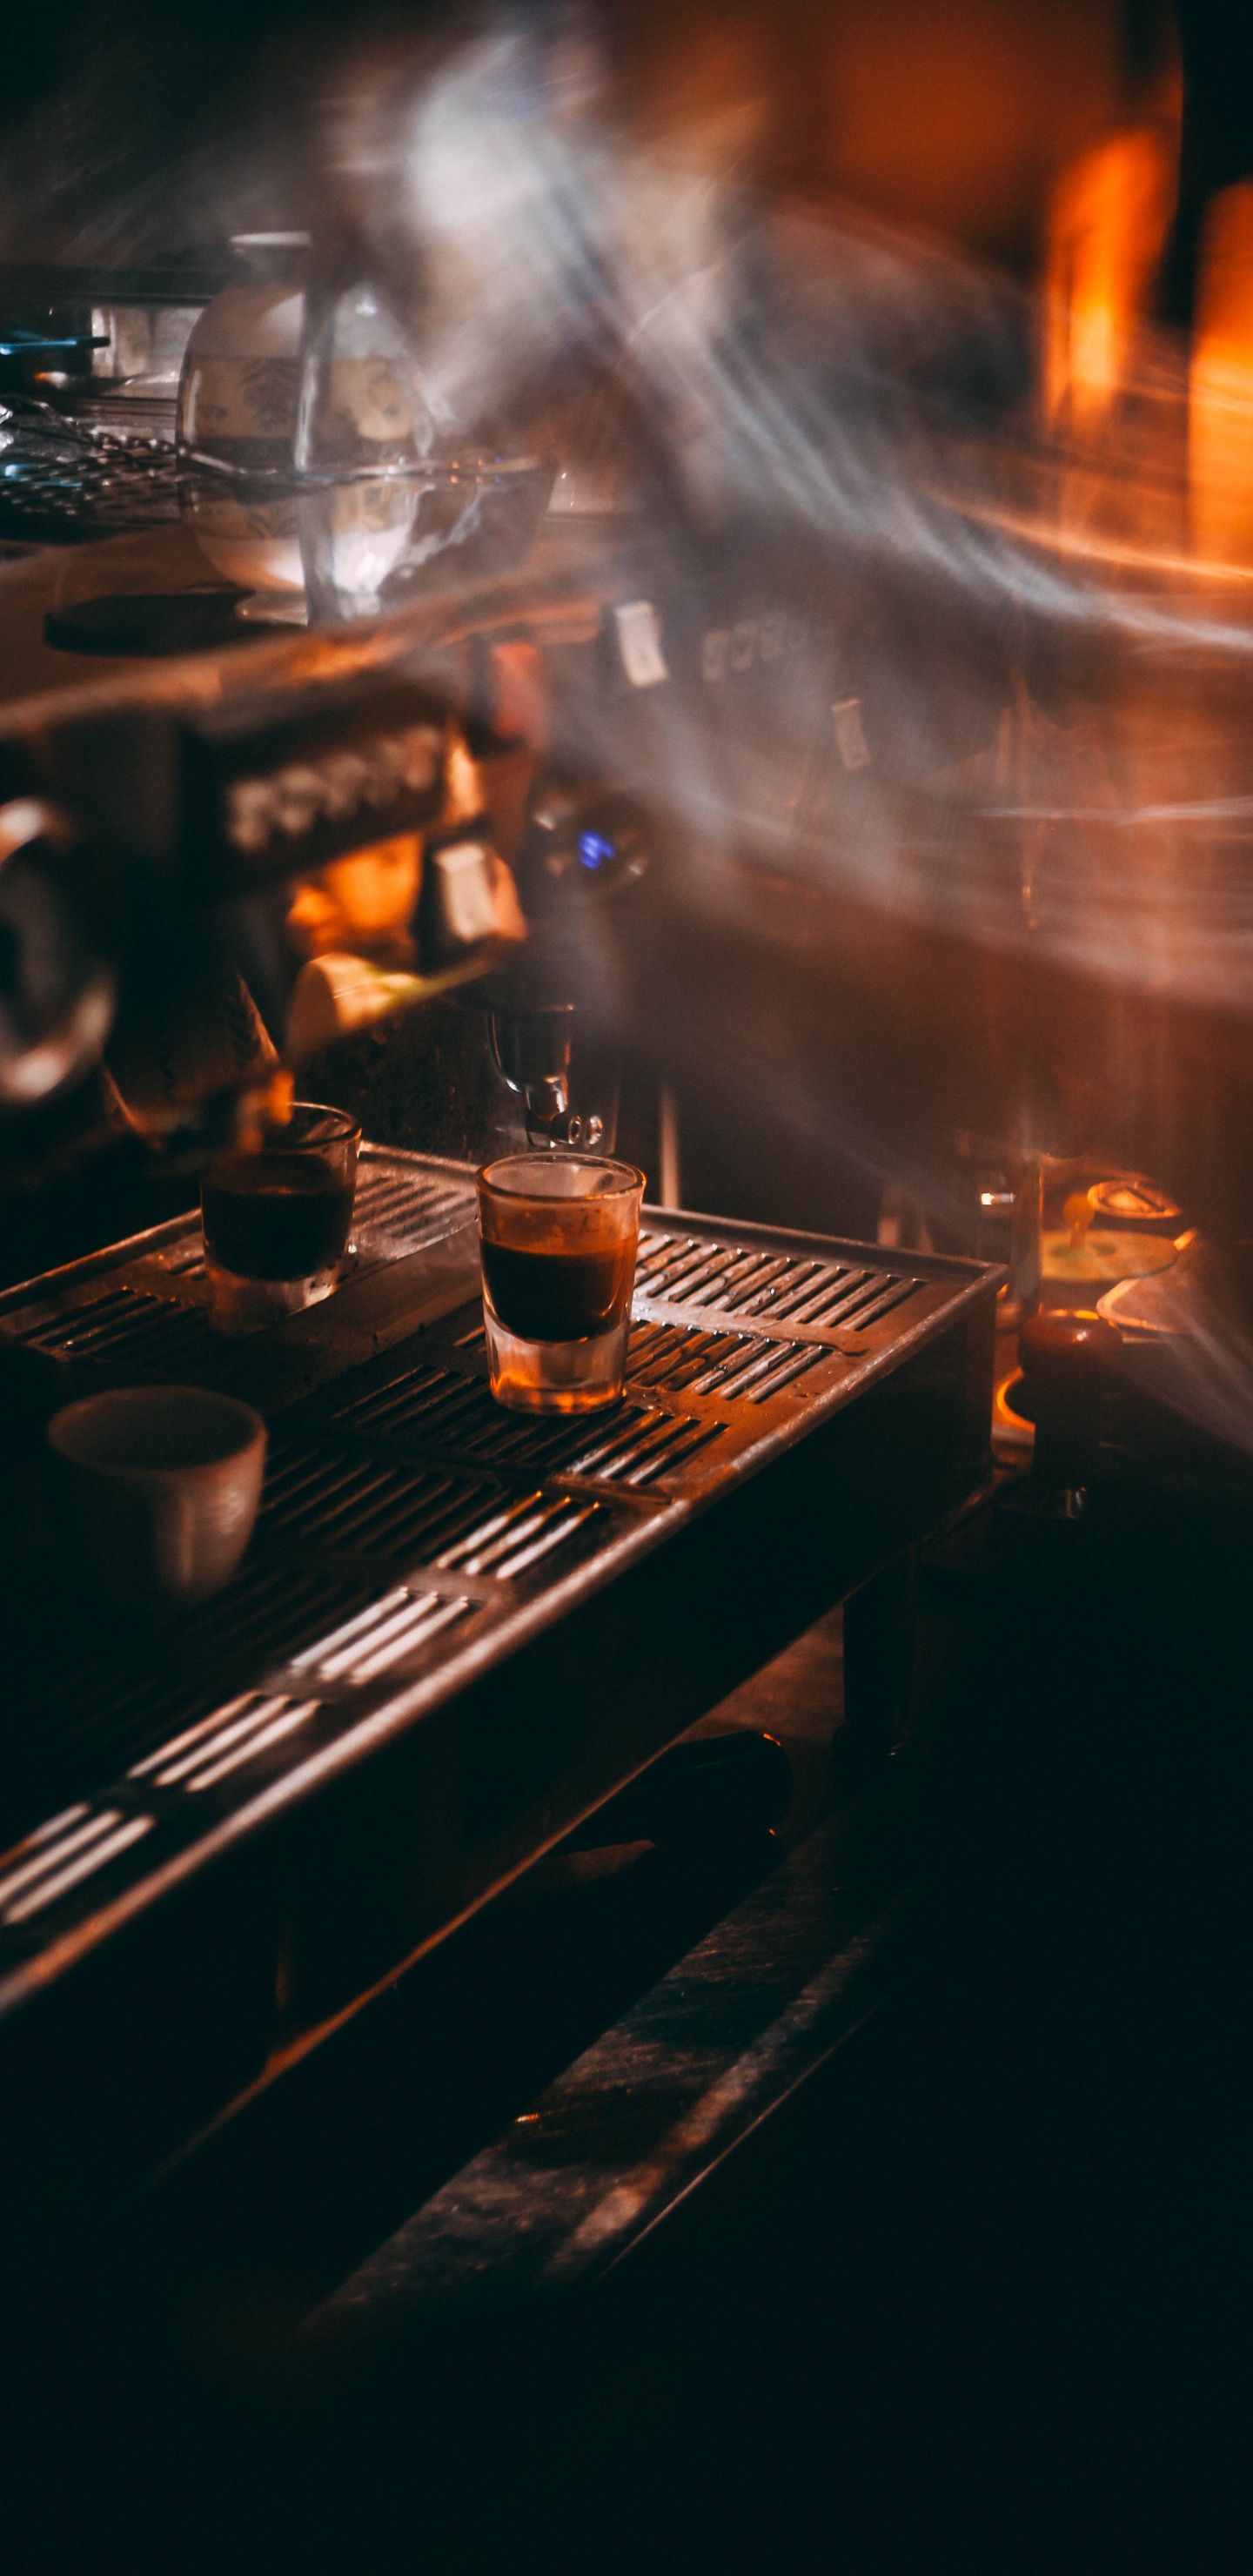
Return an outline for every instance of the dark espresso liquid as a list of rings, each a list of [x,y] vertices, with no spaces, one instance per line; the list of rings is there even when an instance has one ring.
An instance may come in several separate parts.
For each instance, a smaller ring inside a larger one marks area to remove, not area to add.
[[[202,1205],[205,1240],[210,1258],[229,1272],[246,1279],[287,1281],[305,1278],[331,1267],[343,1253],[351,1222],[354,1188],[324,1163],[311,1156],[266,1152],[217,1165],[202,1181]]]
[[[507,1330],[529,1340],[563,1342],[603,1335],[621,1320],[631,1291],[636,1247],[633,1240],[596,1253],[548,1252],[515,1249],[484,1239],[481,1246],[484,1278],[494,1311]]]

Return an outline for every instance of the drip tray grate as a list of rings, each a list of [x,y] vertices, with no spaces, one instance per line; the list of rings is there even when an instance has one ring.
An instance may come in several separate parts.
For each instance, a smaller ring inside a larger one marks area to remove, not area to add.
[[[547,1684],[531,1681],[514,1701],[511,1656],[526,1643],[540,1671],[575,1691],[560,1724],[599,1783],[605,1690],[610,1690],[627,1770],[649,1749],[647,1699],[617,1673],[590,1694],[573,1683],[549,1635],[576,1601],[599,1636],[602,1598],[634,1567],[647,1600],[672,1596],[646,1569],[703,1513],[821,1424],[829,1428],[861,1386],[950,1329],[959,1342],[972,1300],[991,1301],[997,1274],[938,1258],[897,1266],[863,1248],[651,1214],[640,1251],[626,1393],[618,1403],[581,1418],[511,1414],[493,1403],[487,1382],[469,1172],[428,1158],[365,1147],[354,1214],[354,1249],[342,1297],[239,1344],[211,1332],[200,1220],[186,1216],[0,1297],[0,1345],[61,1369],[68,1391],[159,1376],[233,1388],[268,1412],[271,1441],[259,1527],[239,1575],[213,1602],[141,1635],[82,1605],[36,1530],[0,1569],[12,1716],[4,1805],[11,1848],[0,1861],[0,1938],[23,1952],[108,1903],[117,1887],[155,1880],[172,1850],[195,1844],[205,1818],[298,1794],[330,1764],[354,1762],[473,1681],[501,1701],[501,1745],[538,1728],[535,1761],[557,1758],[544,1731]],[[776,1480],[735,1600],[788,1594],[798,1557],[828,1545],[814,1521],[809,1466],[793,1479],[801,1518],[782,1530]],[[966,1360],[931,1405],[966,1407],[972,1376]],[[528,1757],[520,1740],[500,1769],[526,1805]],[[958,1434],[944,1445],[943,1499],[966,1475]],[[693,1618],[722,1558],[697,1553]],[[895,1445],[888,1481],[895,1513],[903,1472]]]
[[[316,1446],[279,1434],[273,1443],[263,1504],[263,1523],[293,1540],[310,1540],[369,1554],[431,1558],[481,1523],[494,1497],[464,1477],[432,1469],[409,1468],[378,1458]]]
[[[225,1702],[130,1769],[130,1779],[149,1779],[154,1787],[165,1789],[180,1787],[193,1794],[203,1792],[244,1768],[277,1743],[285,1740],[317,1714],[321,1704],[317,1698],[294,1699],[283,1693],[269,1695],[248,1690]]]
[[[800,1379],[830,1356],[825,1346],[730,1331],[701,1331],[697,1328],[640,1321],[633,1328],[627,1373],[632,1385],[716,1397],[723,1401],[759,1403]]]
[[[118,1808],[93,1809],[81,1802],[48,1820],[0,1859],[0,1928],[17,1928],[82,1887],[83,1883],[122,1855],[149,1832],[157,1820],[149,1814],[126,1813]]]
[[[687,1413],[673,1413],[628,1400],[577,1420],[504,1413],[495,1403],[482,1379],[457,1369],[412,1365],[331,1408],[331,1419],[361,1436],[374,1436],[396,1446],[447,1451],[504,1469],[641,1488],[669,1475],[721,1436],[724,1425]]]
[[[574,1510],[567,1498],[533,1492],[520,1497],[440,1468],[401,1465],[381,1457],[279,1435],[272,1449],[262,1519],[286,1538],[472,1573],[489,1572],[509,1581],[592,1523],[600,1506]]]
[[[130,1633],[121,1621],[106,1628],[79,1613],[44,1650],[44,1686],[24,1694],[29,1733],[57,1774],[98,1781],[126,1769],[169,1734],[199,1719],[219,1696],[280,1666],[369,1601],[373,1581],[367,1569],[352,1575],[257,1555],[216,1599],[147,1638]]]
[[[713,1309],[744,1316],[764,1315],[812,1330],[864,1331],[920,1294],[926,1282],[879,1268],[860,1267],[692,1237],[678,1238],[652,1233],[642,1236],[635,1288],[649,1303],[679,1304],[688,1309]]]
[[[361,1169],[354,1206],[354,1235],[358,1243],[376,1237],[401,1246],[417,1241],[433,1227],[460,1221],[473,1205],[472,1195],[465,1187],[453,1189],[422,1181],[411,1172],[394,1170],[376,1163],[364,1163]]]
[[[292,1673],[306,1673],[322,1687],[333,1684],[364,1685],[408,1662],[420,1647],[470,1614],[475,1605],[467,1595],[417,1590],[403,1583],[339,1626],[291,1661]]]
[[[103,1288],[99,1294],[52,1318],[22,1327],[9,1327],[10,1337],[24,1346],[56,1358],[133,1374],[150,1373],[165,1377],[185,1371],[192,1375],[215,1355],[216,1344],[204,1314],[194,1306],[172,1303],[146,1291],[127,1286],[117,1289]]]

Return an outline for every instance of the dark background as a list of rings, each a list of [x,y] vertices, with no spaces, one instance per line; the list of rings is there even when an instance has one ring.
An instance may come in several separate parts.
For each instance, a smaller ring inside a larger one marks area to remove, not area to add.
[[[840,194],[1032,274],[1049,190],[1059,171],[1109,127],[1162,111],[1179,48],[1189,83],[1181,235],[1186,251],[1206,196],[1253,168],[1253,31],[1237,0],[1040,0],[1028,10],[1005,0],[783,0],[726,0],[608,0],[585,12],[562,5],[521,12],[524,24],[592,24],[609,66],[614,110],[670,148],[701,150],[766,183],[818,197]],[[0,258],[166,259],[239,230],[302,224],[314,208],[319,113],[350,65],[381,58],[398,81],[490,14],[430,0],[346,11],[329,0],[237,0],[182,10],[159,0],[74,0],[58,10],[13,12],[6,30],[4,95],[0,105]]]

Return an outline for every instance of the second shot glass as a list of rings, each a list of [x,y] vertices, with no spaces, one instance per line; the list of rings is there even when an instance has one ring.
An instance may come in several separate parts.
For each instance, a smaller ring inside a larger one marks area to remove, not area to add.
[[[216,1329],[229,1335],[252,1332],[296,1314],[334,1293],[350,1232],[361,1130],[350,1114],[321,1104],[296,1102],[287,1121],[274,1127],[255,1151],[235,1150],[212,1160],[201,1177],[202,1220],[211,1293],[210,1318]]]
[[[477,1175],[485,1325],[493,1396],[511,1409],[544,1413],[581,1413],[610,1404],[622,1394],[644,1177],[636,1168],[607,1158],[559,1151],[512,1155],[484,1167]]]

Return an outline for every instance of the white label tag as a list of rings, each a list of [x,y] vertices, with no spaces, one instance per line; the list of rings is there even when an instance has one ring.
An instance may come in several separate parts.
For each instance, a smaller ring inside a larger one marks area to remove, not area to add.
[[[490,855],[480,843],[469,842],[448,847],[435,854],[435,862],[445,883],[444,915],[448,927],[457,940],[468,946],[491,935],[497,926]]]
[[[832,705],[832,714],[838,751],[845,771],[853,772],[871,764],[871,758],[862,723],[860,700],[855,697]]]
[[[645,600],[617,606],[614,612],[623,667],[631,686],[644,688],[665,680],[669,674],[661,647],[658,616],[652,604]]]

